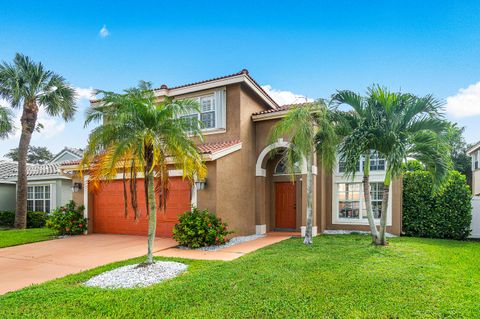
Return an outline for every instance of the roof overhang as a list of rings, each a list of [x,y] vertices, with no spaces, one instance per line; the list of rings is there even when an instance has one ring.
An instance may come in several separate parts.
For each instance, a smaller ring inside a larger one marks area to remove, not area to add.
[[[478,142],[469,149],[467,150],[467,154],[470,155],[474,152],[480,149],[480,142]]]
[[[285,117],[289,110],[288,109],[280,111],[269,113],[252,115],[252,120],[255,122],[268,120],[279,119]]]
[[[251,89],[271,108],[277,108],[278,106],[276,102],[246,73],[240,73],[242,74],[233,75],[229,77],[221,78],[208,81],[200,83],[195,83],[190,85],[174,88],[163,88],[155,89],[155,95],[159,97],[165,96],[169,97],[173,97],[191,93],[206,90],[238,83],[244,83]]]

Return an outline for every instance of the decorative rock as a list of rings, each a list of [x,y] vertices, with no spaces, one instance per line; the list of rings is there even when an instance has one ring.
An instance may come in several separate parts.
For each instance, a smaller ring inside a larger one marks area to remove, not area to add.
[[[124,266],[103,273],[93,277],[84,283],[87,286],[111,289],[122,288],[129,288],[146,287],[177,276],[186,270],[188,266],[184,264],[176,262],[158,261],[150,265],[138,267],[138,264]]]
[[[239,244],[245,242],[257,239],[263,237],[265,237],[265,235],[251,235],[249,236],[240,236],[231,238],[226,244],[220,245],[215,245],[204,247],[196,248],[194,249],[183,246],[179,246],[180,249],[191,250],[213,251],[219,250]]]

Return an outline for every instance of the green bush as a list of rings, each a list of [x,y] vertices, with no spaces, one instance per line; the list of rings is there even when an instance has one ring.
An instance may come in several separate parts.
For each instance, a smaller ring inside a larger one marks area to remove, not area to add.
[[[191,211],[185,212],[179,219],[179,223],[174,226],[173,233],[173,237],[180,245],[192,248],[196,248],[208,246],[225,244],[227,241],[226,236],[234,232],[232,232],[227,230],[227,224],[222,222],[216,215],[206,210],[201,211],[194,207],[193,207]]]
[[[404,235],[408,236],[451,239],[465,239],[470,235],[471,229],[471,193],[469,187],[466,183],[466,177],[457,171],[452,171],[449,176],[446,185],[437,193],[433,193],[433,185],[432,176],[429,172],[422,170],[405,172],[403,180],[403,231]]]
[[[10,228],[14,226],[15,213],[10,211],[1,211],[0,214],[0,227],[5,227]]]
[[[72,201],[64,206],[60,207],[56,209],[50,214],[46,224],[48,228],[53,229],[57,231],[62,235],[72,235],[85,233],[83,232],[87,230],[87,219],[83,217],[84,206],[78,206]]]
[[[44,212],[27,212],[27,228],[41,228],[45,226],[48,215],[48,213]],[[15,213],[10,211],[2,211],[0,214],[0,227],[6,227],[10,228],[14,226]]]

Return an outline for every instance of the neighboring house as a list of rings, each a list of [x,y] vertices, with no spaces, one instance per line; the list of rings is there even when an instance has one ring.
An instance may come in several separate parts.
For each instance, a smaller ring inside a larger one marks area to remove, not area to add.
[[[478,142],[467,151],[467,154],[471,156],[472,160],[472,191],[473,195],[480,196],[480,142]]]
[[[60,170],[61,163],[70,160],[77,160],[81,158],[82,153],[80,149],[66,148],[60,152],[47,164],[27,164],[27,177],[28,181],[27,196],[27,211],[42,211],[49,212],[59,206],[63,205],[72,199],[73,186],[71,178],[62,174]],[[18,168],[18,163],[14,161],[4,161],[0,160],[0,211],[5,210],[14,211],[16,204],[16,191]]]
[[[225,221],[236,234],[264,233],[268,231],[283,230],[300,231],[306,224],[306,163],[300,163],[292,183],[291,176],[287,175],[281,155],[271,156],[273,150],[283,151],[290,146],[288,139],[280,139],[272,144],[267,142],[270,129],[287,113],[289,106],[279,106],[257,83],[245,69],[238,73],[218,78],[170,88],[164,85],[154,91],[159,98],[167,96],[177,99],[192,98],[199,100],[202,111],[198,114],[189,114],[184,116],[197,118],[204,123],[204,143],[197,145],[207,165],[208,175],[205,181],[198,181],[192,185],[181,179],[181,172],[172,169],[169,173],[172,177],[166,212],[158,213],[157,236],[171,236],[172,228],[178,219],[178,215],[189,209],[191,205],[214,212]],[[322,232],[326,230],[369,230],[362,197],[361,173],[353,181],[343,177],[342,164],[330,175],[314,165],[314,232]],[[83,183],[83,198],[78,198],[77,202],[86,206],[85,216],[89,218],[89,232],[131,234],[147,234],[147,222],[143,184],[138,182],[138,194],[141,217],[138,222],[133,222],[133,214],[124,217],[123,185],[120,174],[117,181],[111,182],[95,193],[88,192],[88,174],[81,180],[74,177],[74,182]],[[401,181],[395,181],[392,186],[392,197],[388,212],[388,232],[399,235],[401,231]],[[373,203],[378,217],[381,204],[381,183],[384,175],[385,161],[379,157],[371,162]],[[67,173],[74,173],[78,168],[78,160],[64,163],[62,170]]]

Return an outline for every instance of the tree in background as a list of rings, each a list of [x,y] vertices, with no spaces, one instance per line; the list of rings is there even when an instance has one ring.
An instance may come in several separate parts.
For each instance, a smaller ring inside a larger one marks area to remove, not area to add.
[[[53,159],[54,155],[49,151],[47,147],[35,146],[29,146],[27,154],[27,163],[34,164],[44,164],[48,162]],[[18,161],[18,148],[11,149],[7,154],[3,155],[13,161]]]
[[[312,244],[313,210],[312,206],[313,200],[313,177],[312,166],[314,163],[314,155],[317,154],[317,160],[327,172],[331,171],[336,161],[336,148],[338,140],[337,135],[327,108],[324,102],[320,100],[313,103],[307,103],[289,110],[286,116],[273,127],[269,139],[271,144],[281,138],[287,137],[292,145],[285,151],[285,155],[290,172],[294,172],[296,163],[302,163],[305,158],[306,162],[307,177],[306,184],[307,192],[306,221],[306,231],[304,243],[308,245]]]
[[[89,188],[94,191],[100,187],[102,183],[111,181],[119,174],[123,174],[123,187],[125,216],[129,215],[127,198],[129,197],[136,221],[140,216],[137,200],[137,180],[142,179],[145,187],[146,211],[148,215],[148,249],[145,264],[153,264],[153,247],[156,231],[157,207],[165,212],[167,203],[169,180],[169,164],[183,171],[183,177],[192,181],[196,178],[203,179],[206,174],[206,167],[192,137],[202,138],[200,121],[182,118],[181,115],[199,111],[199,104],[192,100],[177,100],[165,99],[159,103],[149,82],[141,82],[138,87],[126,90],[123,95],[111,92],[99,91],[104,96],[98,104],[87,111],[85,126],[92,122],[104,122],[92,131],[80,165],[80,170],[89,169]],[[130,197],[127,191],[127,181],[129,181]],[[158,193],[158,205],[155,197]]]
[[[446,133],[446,137],[452,151],[450,152],[453,164],[453,168],[458,171],[462,174],[466,176],[467,184],[471,187],[472,176],[471,159],[467,152],[467,151],[471,145],[467,144],[463,135],[465,130],[465,127],[460,127],[455,123],[450,123],[450,124]]]
[[[13,63],[2,62],[0,65],[0,97],[8,101],[13,109],[22,109],[21,124],[21,135],[18,150],[18,173],[15,228],[26,228],[27,198],[27,155],[32,135],[37,126],[37,120],[39,109],[41,106],[49,116],[61,116],[66,121],[73,119],[76,110],[75,101],[75,91],[66,81],[63,77],[49,70],[45,70],[43,64],[32,61],[29,57],[17,53],[14,59]]]

